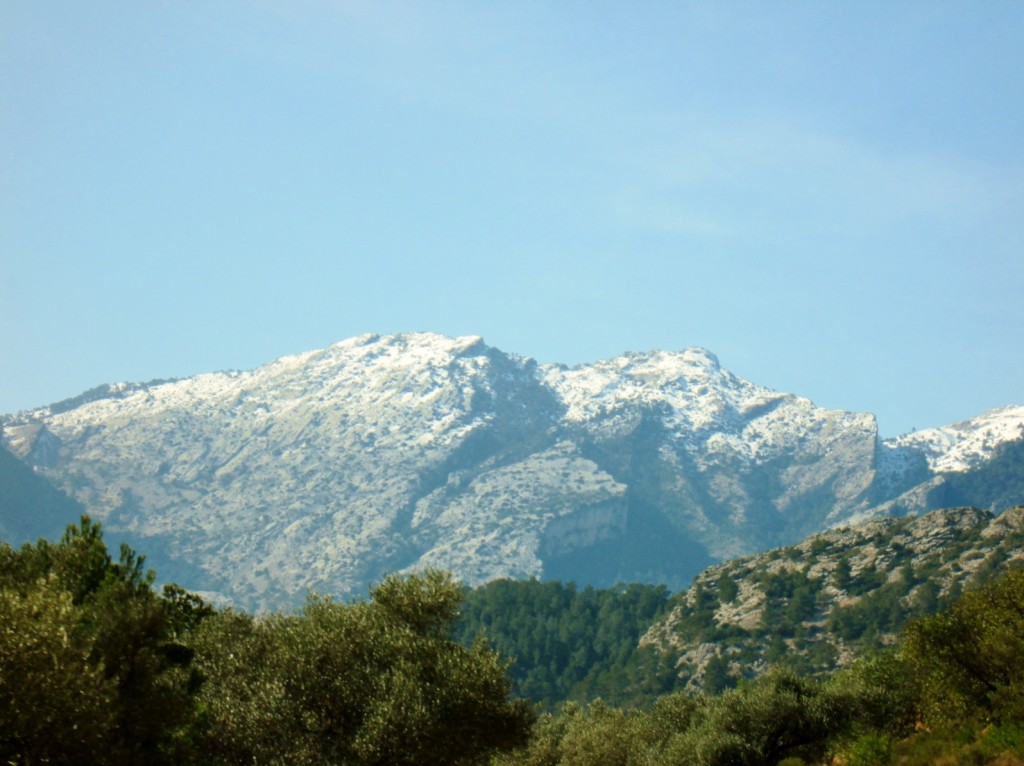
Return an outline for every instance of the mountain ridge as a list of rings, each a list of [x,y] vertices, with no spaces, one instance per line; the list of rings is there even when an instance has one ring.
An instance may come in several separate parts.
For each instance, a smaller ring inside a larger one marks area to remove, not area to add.
[[[343,596],[357,595],[383,574],[435,565],[450,569],[471,585],[499,577],[557,577],[601,584],[627,580],[662,581],[679,588],[708,564],[794,541],[822,528],[880,513],[926,509],[928,482],[936,483],[944,454],[955,454],[968,472],[976,469],[1024,426],[1024,408],[1013,407],[916,438],[880,440],[874,415],[818,407],[805,397],[774,391],[733,375],[706,349],[633,353],[574,367],[544,364],[488,346],[478,335],[453,338],[432,333],[357,336],[318,350],[284,356],[254,370],[205,374],[176,381],[118,385],[82,394],[80,403],[3,416],[3,440],[10,450],[67,491],[113,532],[126,535],[164,568],[201,581],[190,585],[248,606],[267,607],[292,603],[309,587]]]

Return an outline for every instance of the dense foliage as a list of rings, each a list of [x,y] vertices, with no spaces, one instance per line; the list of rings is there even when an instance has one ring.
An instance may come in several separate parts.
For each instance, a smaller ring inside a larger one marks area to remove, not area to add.
[[[326,764],[484,764],[492,751],[523,743],[534,714],[527,703],[510,701],[505,665],[482,643],[467,649],[449,639],[462,592],[449,576],[435,571],[408,578],[388,578],[373,590],[370,601],[344,606],[313,597],[301,614],[254,617],[229,610],[216,612],[195,596],[171,585],[158,596],[141,558],[125,546],[117,563],[108,553],[98,526],[84,519],[55,544],[43,541],[17,549],[0,545],[0,761],[18,764],[228,764],[251,763]]]
[[[558,716],[545,716],[539,721],[529,747],[497,760],[504,766],[638,766],[708,764],[775,764],[789,757],[809,762],[821,761],[835,742],[877,719],[900,720],[889,716],[891,706],[883,690],[866,684],[845,690],[841,684],[825,684],[800,677],[791,669],[779,668],[754,683],[713,696],[690,697],[680,693],[660,697],[650,711],[612,709],[598,701],[585,708],[570,703]]]
[[[466,593],[443,572],[387,578],[372,590],[370,600],[344,605],[313,596],[300,613],[252,616],[229,609],[217,610],[175,585],[156,593],[142,559],[124,545],[115,561],[106,549],[99,526],[84,518],[57,542],[0,548],[0,762],[15,764],[490,764],[494,766],[641,766],[841,763],[852,765],[1024,764],[1024,570],[1010,570],[983,588],[969,590],[940,613],[910,621],[896,644],[841,671],[813,678],[783,664],[714,695],[661,694],[649,707],[569,702],[538,717],[529,703],[511,698],[507,666],[482,640],[466,646],[452,640]],[[482,590],[458,630],[486,630],[503,611],[562,637],[548,648],[555,659],[576,640],[598,647],[596,678],[620,678],[635,694],[625,636],[665,607],[665,592],[636,586],[603,592],[552,584],[503,584]],[[791,576],[765,584],[783,608],[801,612],[810,581]],[[738,588],[723,578],[713,593],[696,594],[697,606],[738,598]],[[573,676],[570,663],[544,680],[585,690],[589,670]],[[553,618],[541,609],[530,622],[526,613],[546,600],[576,614]],[[620,628],[587,633],[606,618]]]
[[[176,591],[163,598],[152,591],[152,573],[144,571],[142,559],[123,546],[117,563],[110,557],[97,525],[84,518],[78,527],[70,527],[57,545],[44,541],[15,550],[5,545],[0,548],[0,751],[9,761],[29,763],[175,763],[181,758],[176,733],[187,725],[191,712],[191,694],[196,681],[188,667],[192,649],[179,642],[192,620],[205,612],[199,601],[179,597]]]
[[[637,643],[645,631],[668,608],[669,594],[663,586],[631,585],[608,589],[578,588],[572,583],[498,580],[466,592],[455,637],[467,646],[482,635],[504,656],[513,660],[509,670],[516,694],[549,706],[568,700],[585,701],[599,697],[612,704],[643,704],[672,689],[676,679],[671,660],[650,647],[640,648]]]

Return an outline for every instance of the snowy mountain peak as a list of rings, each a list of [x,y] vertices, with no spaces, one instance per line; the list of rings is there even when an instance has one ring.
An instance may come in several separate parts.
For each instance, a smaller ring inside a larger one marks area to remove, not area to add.
[[[409,332],[386,335],[368,333],[335,343],[329,348],[341,350],[368,348],[380,349],[386,347],[425,354],[457,354],[486,349],[482,337],[476,335],[453,337],[430,332]]]
[[[581,422],[624,408],[659,410],[673,428],[683,429],[688,433],[711,430],[734,432],[743,429],[744,421],[765,414],[784,400],[813,408],[809,401],[782,394],[742,379],[722,368],[716,356],[703,348],[693,347],[680,352],[658,351],[625,354],[605,361],[573,367],[547,366],[544,370],[546,380],[568,406],[567,419]]]

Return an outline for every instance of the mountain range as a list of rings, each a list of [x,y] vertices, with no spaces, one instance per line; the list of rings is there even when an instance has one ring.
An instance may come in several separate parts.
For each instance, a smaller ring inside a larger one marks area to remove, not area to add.
[[[213,373],[180,380],[102,386],[67,401],[1,418],[3,444],[36,478],[61,488],[113,535],[145,551],[162,578],[251,609],[294,605],[310,589],[340,597],[360,596],[384,574],[430,566],[450,570],[470,586],[500,577],[562,579],[598,585],[627,581],[660,582],[679,589],[710,564],[796,542],[817,531],[881,516],[901,516],[958,503],[996,510],[1024,502],[1024,406],[1008,406],[958,424],[882,440],[873,415],[818,407],[807,398],[765,388],[731,374],[705,349],[635,353],[573,367],[546,365],[486,345],[481,338],[412,334],[358,336],[321,350],[283,357],[252,371]],[[0,520],[0,533],[29,534],[32,510]]]

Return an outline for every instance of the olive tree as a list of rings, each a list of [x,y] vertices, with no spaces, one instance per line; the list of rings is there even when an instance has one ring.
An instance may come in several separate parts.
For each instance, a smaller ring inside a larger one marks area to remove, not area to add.
[[[196,634],[197,668],[205,680],[198,696],[205,714],[206,757],[213,762],[425,765],[485,763],[491,753],[524,742],[534,715],[527,703],[511,701],[505,663],[482,642],[466,649],[449,638],[462,596],[459,586],[446,574],[430,571],[409,577],[389,577],[371,591],[371,600],[347,605],[311,596],[301,614],[252,617],[229,611],[205,620]]]

